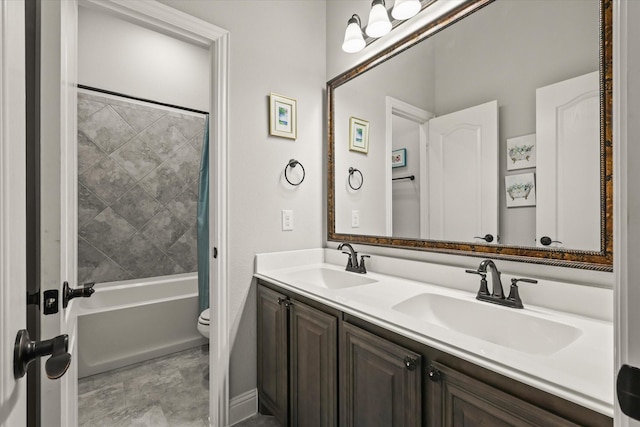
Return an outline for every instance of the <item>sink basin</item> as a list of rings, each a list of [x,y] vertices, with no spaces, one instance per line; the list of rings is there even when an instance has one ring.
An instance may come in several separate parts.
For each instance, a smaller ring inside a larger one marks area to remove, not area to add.
[[[330,269],[322,267],[308,268],[310,269],[299,270],[283,274],[282,277],[288,281],[302,283],[318,287],[329,289],[341,289],[375,283],[378,281],[370,278],[365,275],[343,271]]]
[[[438,294],[424,293],[415,296],[393,306],[394,310],[432,324],[438,325],[451,330],[495,344],[530,354],[545,355],[550,355],[564,348],[576,340],[581,334],[581,330],[573,326],[547,319],[529,315],[521,310],[502,307],[487,303],[474,300],[467,300]]]

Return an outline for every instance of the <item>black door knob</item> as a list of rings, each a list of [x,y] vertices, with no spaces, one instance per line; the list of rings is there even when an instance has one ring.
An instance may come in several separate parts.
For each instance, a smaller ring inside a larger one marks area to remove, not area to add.
[[[49,340],[39,341],[32,341],[26,329],[18,331],[14,348],[14,377],[17,379],[23,377],[27,370],[28,365],[34,360],[39,357],[51,355],[45,364],[45,370],[48,378],[53,379],[59,378],[65,374],[71,363],[71,356],[68,352],[68,334],[60,335]]]
[[[79,297],[86,298],[90,297],[95,291],[93,288],[96,282],[86,283],[80,288],[74,289],[69,286],[68,282],[65,281],[63,284],[63,308],[67,308],[68,304],[71,299]]]
[[[544,236],[540,238],[540,243],[545,246],[549,246],[552,243],[557,243],[562,244],[562,242],[561,241],[553,240],[548,236]]]
[[[494,239],[493,235],[491,234],[487,234],[484,236],[474,236],[474,238],[485,240],[487,243],[491,243]]]

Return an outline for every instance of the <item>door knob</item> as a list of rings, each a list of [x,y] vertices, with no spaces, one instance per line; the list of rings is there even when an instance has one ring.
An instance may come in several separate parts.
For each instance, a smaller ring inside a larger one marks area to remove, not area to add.
[[[485,240],[487,243],[491,243],[494,239],[493,235],[491,234],[487,234],[484,236],[474,236],[474,238]]]
[[[552,243],[557,243],[562,244],[562,242],[561,241],[553,240],[549,237],[548,236],[544,236],[540,238],[540,243],[545,246],[548,246]]]
[[[93,288],[96,282],[86,283],[80,288],[72,289],[66,281],[63,284],[63,308],[67,308],[69,301],[74,298],[79,297],[86,298],[90,297],[95,291]]]
[[[41,341],[31,341],[27,330],[23,329],[17,333],[14,349],[14,377],[18,379],[24,376],[27,370],[28,365],[34,360],[39,357],[50,355],[52,356],[45,362],[45,371],[49,379],[57,379],[64,375],[69,367],[71,362],[71,356],[68,352],[68,334],[60,335],[49,340]]]

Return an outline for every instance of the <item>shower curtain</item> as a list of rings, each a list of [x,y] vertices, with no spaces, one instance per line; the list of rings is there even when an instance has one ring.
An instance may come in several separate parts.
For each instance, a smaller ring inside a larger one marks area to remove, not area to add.
[[[208,153],[209,147],[209,116],[207,116],[205,122],[205,128],[199,178],[199,188],[197,216],[197,239],[198,261],[198,285],[199,295],[198,299],[200,312],[209,307],[209,203],[209,157]]]

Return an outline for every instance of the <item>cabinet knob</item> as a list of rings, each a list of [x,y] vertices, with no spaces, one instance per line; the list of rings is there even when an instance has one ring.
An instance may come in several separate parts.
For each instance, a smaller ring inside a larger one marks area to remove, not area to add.
[[[288,299],[279,297],[276,302],[280,305],[282,305],[286,308],[289,308],[294,304],[289,300]]]
[[[409,371],[412,371],[416,369],[416,359],[410,356],[408,356],[404,358],[404,363],[406,367]]]
[[[427,371],[429,379],[434,382],[440,382],[442,378],[442,375],[440,371],[436,368],[432,366],[429,366],[428,371]]]

